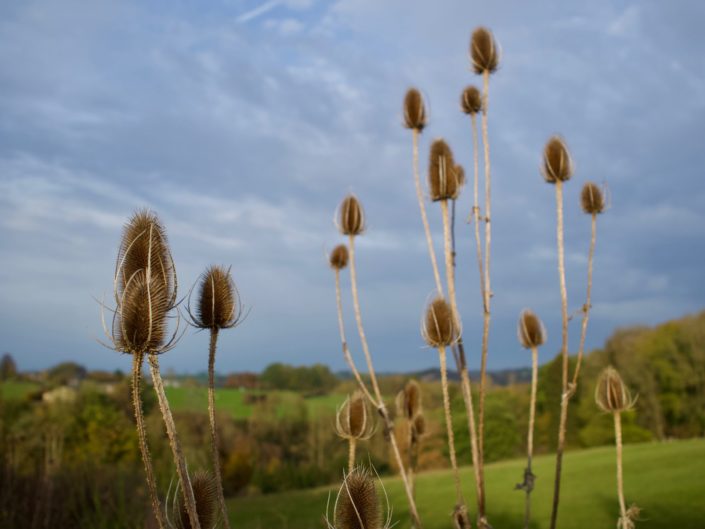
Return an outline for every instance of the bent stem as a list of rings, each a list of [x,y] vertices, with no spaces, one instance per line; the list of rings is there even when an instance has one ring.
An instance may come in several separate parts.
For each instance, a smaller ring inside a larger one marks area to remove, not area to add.
[[[446,359],[446,350],[444,346],[438,347],[440,366],[444,408],[447,431],[450,460],[454,478],[456,494],[456,505],[461,507],[464,503],[461,490],[460,479],[456,457],[455,446],[449,395],[448,390],[447,370]]]
[[[215,327],[211,329],[210,338],[208,371],[209,377],[208,401],[210,430],[211,448],[215,478],[222,517],[225,528],[230,529],[229,519],[223,491],[221,474],[216,422],[215,411],[215,371],[214,369],[217,341],[219,329]]]
[[[560,179],[555,182],[556,189],[557,233],[558,267],[560,285],[562,322],[562,344],[561,348],[562,366],[562,384],[561,407],[558,440],[556,455],[556,464],[553,501],[550,528],[555,529],[560,496],[560,488],[563,452],[564,452],[568,407],[570,396],[568,389],[568,319],[567,294],[565,273],[564,250],[563,205],[563,183]]]
[[[416,529],[422,529],[421,522],[399,448],[395,438],[393,425],[379,388],[362,322],[357,285],[354,246],[354,237],[351,234],[349,244],[349,260],[351,283],[354,311],[359,335],[365,357],[374,394],[374,399],[367,389],[354,363],[347,347],[343,332],[341,332],[341,338],[343,342],[343,350],[346,360],[351,368],[358,383],[371,402],[377,409],[385,424],[385,435],[389,440],[402,479],[409,503],[410,510]],[[339,322],[342,330],[342,309],[339,301]],[[339,293],[339,280],[337,285]]]
[[[574,393],[577,388],[577,382],[583,357],[589,316],[589,312],[591,308],[591,299],[592,285],[593,267],[596,238],[596,219],[597,215],[594,212],[591,216],[591,237],[588,260],[588,271],[587,284],[586,301],[583,307],[583,314],[579,347],[576,365],[571,386],[571,393]]]
[[[153,511],[160,529],[166,529],[166,521],[159,502],[155,476],[148,444],[147,441],[146,429],[142,405],[140,387],[143,353],[137,353],[133,355],[132,381],[132,398],[139,444],[140,449],[145,469],[147,483]]]
[[[201,529],[197,513],[195,499],[192,487],[184,458],[177,435],[176,429],[165,392],[162,379],[160,373],[158,359],[156,354],[149,354],[148,358],[154,387],[157,397],[171,447],[176,468],[184,498],[184,502],[192,529]]]

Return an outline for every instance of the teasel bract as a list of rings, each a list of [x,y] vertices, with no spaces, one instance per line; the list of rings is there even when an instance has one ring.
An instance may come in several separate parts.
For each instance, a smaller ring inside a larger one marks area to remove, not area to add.
[[[222,485],[215,410],[215,360],[218,336],[220,330],[233,328],[240,322],[242,314],[242,307],[239,293],[231,275],[230,268],[212,265],[201,276],[198,291],[198,297],[195,312],[191,310],[191,301],[189,296],[188,312],[192,325],[200,329],[206,329],[210,331],[210,338],[208,368],[209,382],[208,397],[211,449],[218,501],[225,527],[229,529],[230,525]]]
[[[528,309],[524,309],[520,315],[517,330],[518,339],[522,347],[531,350],[532,356],[532,370],[530,400],[530,408],[527,438],[527,465],[525,469],[523,483],[517,484],[516,489],[525,491],[525,506],[524,529],[529,528],[531,502],[530,497],[536,477],[532,471],[533,441],[536,401],[538,382],[538,348],[546,342],[546,333],[544,325],[536,314]]]
[[[351,472],[355,465],[355,458],[357,442],[361,440],[367,440],[374,434],[375,428],[374,416],[369,409],[364,395],[360,390],[347,397],[336,413],[336,434],[349,442],[349,450],[348,471]]]
[[[632,410],[636,402],[636,397],[632,397],[631,393],[619,374],[612,366],[608,366],[599,375],[595,391],[595,402],[602,411],[613,414],[615,433],[617,486],[620,515],[617,524],[618,529],[633,529],[639,514],[640,510],[635,504],[627,508],[624,495],[623,472],[623,446],[621,417],[622,413]]]
[[[375,483],[375,477],[369,469],[358,465],[349,472],[344,474],[343,482],[336,496],[333,508],[333,519],[331,524],[327,511],[325,519],[328,529],[389,529],[391,525],[391,511],[386,493],[381,482],[377,479],[382,487],[386,500],[386,519],[382,519],[381,504]]]
[[[195,501],[199,524],[202,529],[214,529],[218,524],[218,488],[216,480],[209,474],[204,471],[198,471],[193,475],[191,480]],[[174,518],[169,520],[169,525],[175,529],[192,529],[192,527],[187,509],[181,500],[177,499],[178,494],[175,494],[172,509]]]

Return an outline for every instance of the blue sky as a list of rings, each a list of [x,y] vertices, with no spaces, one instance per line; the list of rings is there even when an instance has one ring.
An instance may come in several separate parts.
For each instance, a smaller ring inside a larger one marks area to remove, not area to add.
[[[492,27],[503,50],[501,68],[491,79],[490,124],[493,170],[493,319],[490,367],[527,365],[529,359],[516,343],[515,324],[519,310],[530,305],[545,319],[550,339],[541,354],[545,361],[559,350],[560,306],[555,260],[554,194],[539,174],[541,148],[550,134],[562,133],[571,148],[577,170],[566,191],[567,270],[571,311],[583,305],[589,223],[577,206],[581,184],[588,179],[608,184],[612,206],[599,220],[593,308],[587,348],[597,347],[619,326],[654,323],[702,309],[705,304],[705,186],[703,182],[705,122],[705,5],[700,2],[555,2],[414,2],[395,0],[166,2],[15,0],[0,3],[0,350],[12,352],[21,368],[39,368],[72,358],[92,368],[128,368],[129,360],[96,344],[102,331],[96,298],[109,291],[121,227],[134,209],[147,206],[159,213],[167,227],[184,294],[209,263],[229,264],[250,314],[243,326],[222,334],[218,365],[221,371],[260,369],[271,362],[343,364],[337,333],[333,284],[324,253],[340,241],[331,218],[343,194],[353,190],[365,205],[370,228],[359,241],[358,261],[363,313],[375,363],[383,371],[435,366],[436,355],[424,347],[417,328],[433,283],[411,177],[410,133],[402,128],[401,100],[407,87],[417,85],[427,97],[431,122],[422,137],[422,168],[431,139],[444,136],[467,168],[471,161],[469,119],[458,110],[462,87],[480,80],[470,72],[467,54],[470,31],[480,24]],[[470,225],[458,224],[460,301],[470,365],[477,368],[481,315]],[[206,334],[189,331],[177,348],[163,357],[163,366],[192,371],[205,369]],[[429,210],[437,243],[441,232],[438,207]],[[458,205],[462,218],[470,212],[470,198],[467,188]],[[571,323],[571,350],[576,350],[579,323]],[[355,337],[353,319],[348,318],[348,335]]]

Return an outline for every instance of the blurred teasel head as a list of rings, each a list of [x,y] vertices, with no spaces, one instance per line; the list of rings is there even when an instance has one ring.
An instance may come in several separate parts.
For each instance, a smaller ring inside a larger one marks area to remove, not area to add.
[[[413,420],[416,415],[421,412],[421,392],[419,384],[413,380],[409,380],[405,386],[397,395],[396,402],[398,415],[404,417],[409,421]]]
[[[197,515],[201,529],[213,529],[216,525],[218,521],[217,486],[213,477],[205,471],[200,471],[195,473],[191,480],[196,506]],[[176,524],[179,529],[191,529],[191,525],[187,510],[182,498],[178,503],[178,513],[176,517]]]
[[[602,213],[605,208],[605,200],[603,191],[598,185],[592,182],[587,182],[583,187],[581,193],[581,206],[584,212],[588,214],[594,215]]]
[[[354,195],[350,194],[344,198],[339,207],[338,212],[338,217],[337,222],[338,228],[343,235],[355,236],[361,234],[365,228],[365,218],[364,211],[359,201]]]
[[[454,199],[458,197],[461,186],[459,182],[456,166],[454,162],[452,151],[446,142],[442,139],[437,139],[432,144],[430,149],[428,181],[429,185],[429,194],[432,201],[436,201]]]
[[[460,333],[456,326],[452,308],[444,298],[439,296],[432,300],[427,308],[422,327],[422,336],[428,345],[435,348],[447,347],[455,343],[459,337]]]
[[[546,339],[546,332],[543,324],[537,315],[529,309],[524,309],[520,315],[517,329],[517,333],[520,344],[527,349],[537,348],[544,344]]]
[[[413,421],[413,430],[416,436],[423,436],[426,432],[426,423],[425,419],[424,414],[420,412],[415,417]]]
[[[465,88],[461,96],[461,107],[464,113],[472,116],[478,113],[482,110],[482,97],[478,88],[471,85]]]
[[[370,411],[364,396],[361,392],[357,391],[347,398],[338,410],[336,416],[336,431],[340,438],[362,440],[370,438],[373,434],[375,429],[374,418]]]
[[[404,100],[404,124],[406,128],[421,132],[426,124],[426,113],[422,95],[418,89],[414,88],[410,88],[406,93]]]
[[[616,369],[610,366],[603,370],[599,376],[595,392],[595,400],[597,405],[605,412],[623,412],[632,409],[636,401],[632,396],[629,390]]]
[[[499,62],[499,52],[497,44],[492,33],[488,28],[482,27],[478,27],[473,31],[471,39],[470,51],[473,68],[476,74],[493,73],[497,69]]]
[[[372,474],[368,469],[359,466],[354,468],[346,475],[336,498],[333,525],[334,529],[386,529],[389,525],[389,516],[387,522],[383,525],[380,507],[380,503],[375,484],[375,480]]]
[[[573,170],[573,166],[571,157],[567,147],[563,139],[558,136],[554,136],[549,139],[544,148],[543,157],[543,175],[546,181],[553,184],[559,181],[564,182],[571,178]]]
[[[230,269],[212,264],[201,276],[198,291],[198,296],[195,314],[192,313],[189,300],[188,312],[191,317],[191,323],[196,327],[204,329],[225,329],[234,327],[240,320],[242,313],[241,302],[237,288],[232,279]]]
[[[349,254],[347,246],[342,243],[334,248],[330,254],[329,258],[329,262],[331,267],[336,270],[340,270],[345,268],[348,264]]]

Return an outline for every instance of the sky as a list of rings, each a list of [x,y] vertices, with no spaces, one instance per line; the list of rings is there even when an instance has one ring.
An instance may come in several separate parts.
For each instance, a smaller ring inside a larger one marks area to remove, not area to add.
[[[430,121],[421,138],[421,169],[425,179],[429,144],[434,138],[444,137],[469,173],[472,157],[470,120],[458,107],[462,88],[481,81],[471,70],[468,55],[469,34],[479,25],[491,27],[502,49],[501,65],[490,82],[489,123],[493,189],[492,282],[494,292],[489,364],[492,369],[528,365],[531,358],[516,343],[516,320],[521,309],[531,306],[545,321],[549,338],[539,357],[546,362],[560,349],[560,301],[555,244],[555,195],[539,174],[542,146],[553,133],[564,136],[577,168],[566,188],[566,257],[569,309],[575,313],[584,303],[590,222],[578,207],[581,184],[589,180],[608,186],[610,207],[598,220],[593,302],[586,349],[599,348],[617,327],[656,323],[700,310],[705,306],[705,149],[701,146],[705,133],[705,4],[698,1],[448,1],[443,3],[402,0],[135,1],[13,0],[0,2],[0,350],[12,353],[21,369],[39,369],[70,359],[94,369],[129,369],[129,358],[101,346],[100,298],[110,299],[115,259],[123,225],[135,209],[147,207],[158,213],[166,227],[184,296],[209,264],[229,265],[249,315],[239,327],[220,334],[218,371],[260,370],[271,362],[322,363],[342,370],[333,278],[325,254],[343,240],[332,222],[337,205],[349,191],[364,204],[369,228],[356,244],[362,314],[375,365],[381,371],[402,371],[437,366],[437,354],[423,345],[418,324],[434,285],[413,185],[410,132],[402,127],[402,99],[409,86],[418,86],[426,98]],[[466,223],[472,196],[466,188],[458,201],[458,295],[470,368],[478,368],[482,318],[471,225]],[[177,348],[161,357],[164,368],[193,372],[206,370],[208,334],[188,329]],[[347,330],[353,355],[362,363],[346,274],[343,279]],[[440,209],[433,203],[428,210],[437,247],[441,249]],[[577,351],[579,321],[570,324],[570,351]]]

